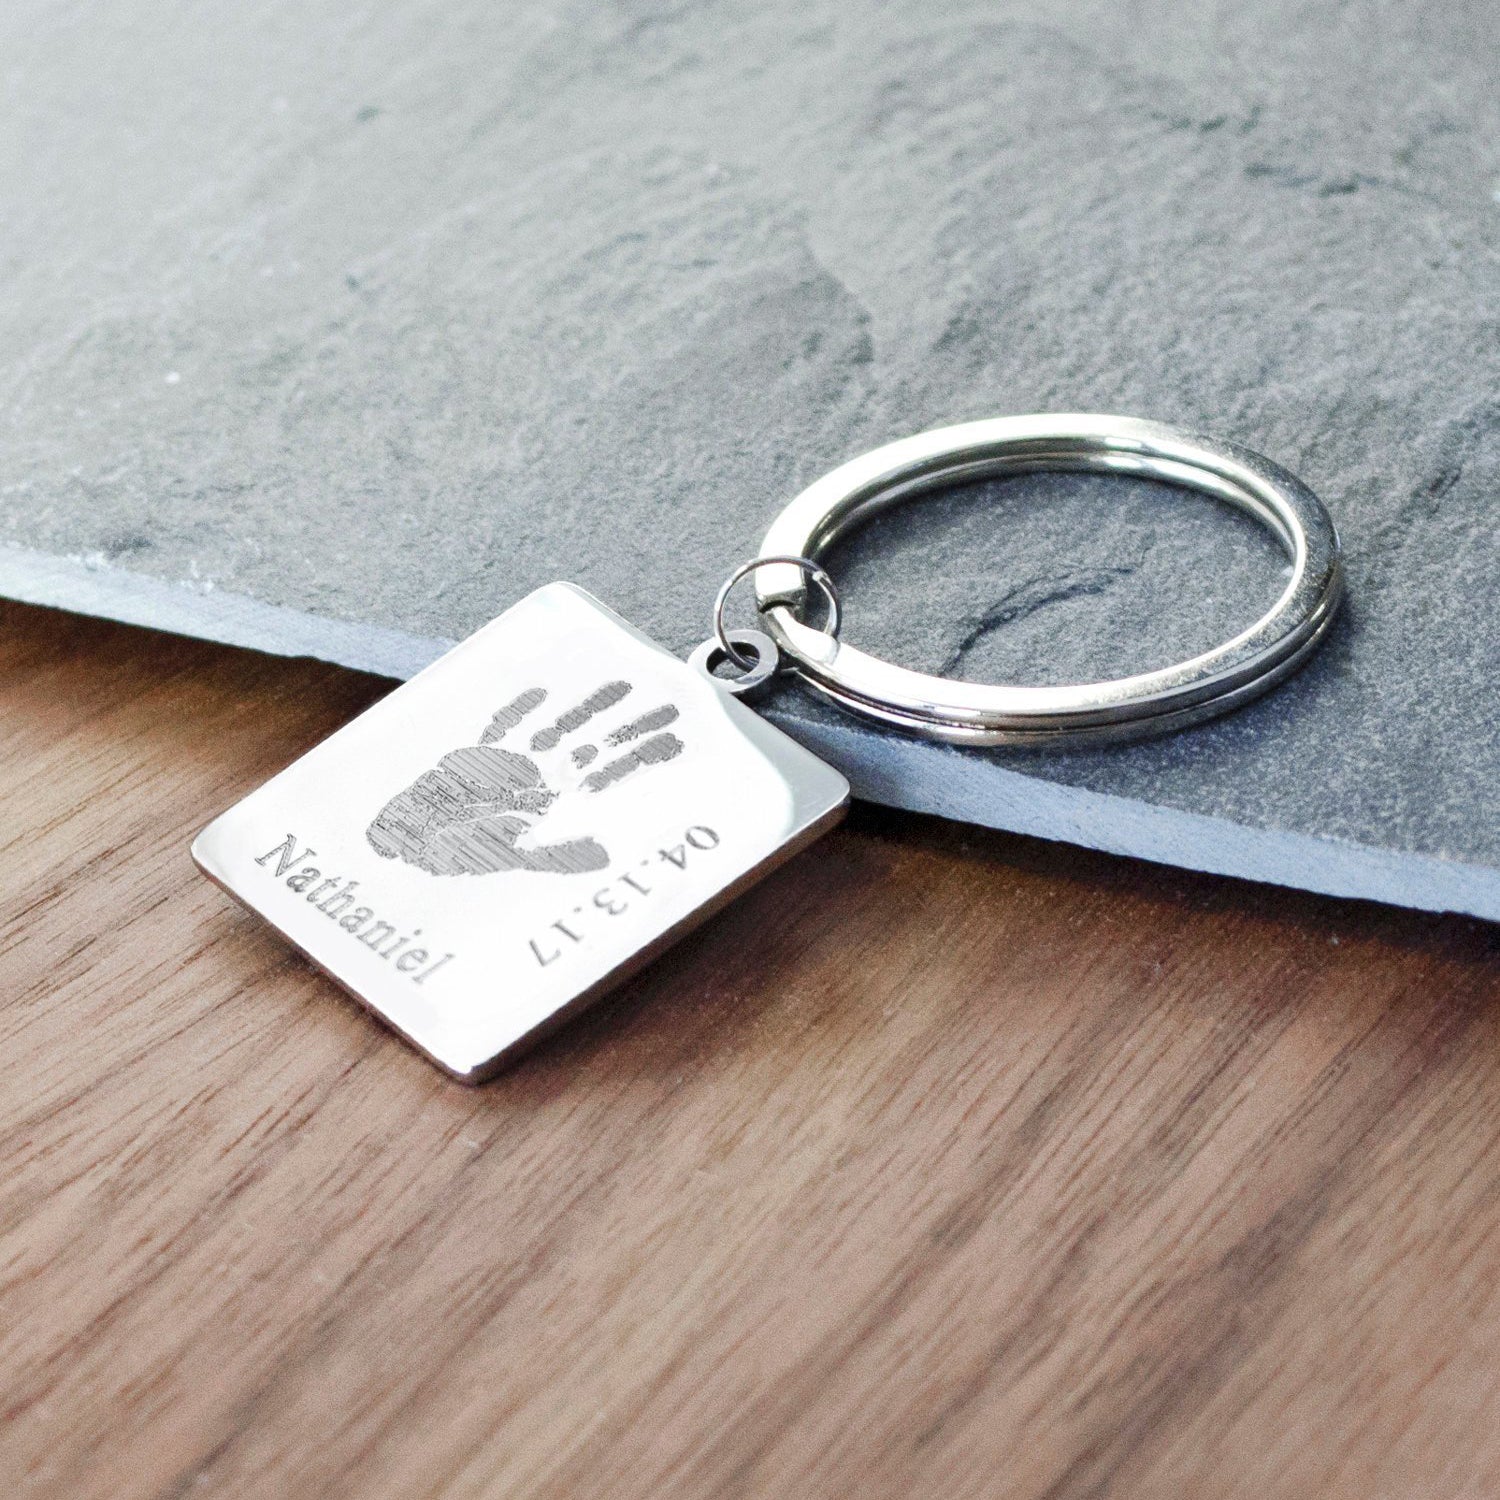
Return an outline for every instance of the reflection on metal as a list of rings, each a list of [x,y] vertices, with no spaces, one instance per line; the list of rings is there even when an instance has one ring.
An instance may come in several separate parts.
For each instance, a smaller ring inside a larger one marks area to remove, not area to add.
[[[206,874],[273,925],[331,976],[448,1071],[476,1082],[639,967],[758,878],[839,821],[849,797],[843,777],[736,701],[730,690],[669,654],[579,589],[556,583],[533,593],[220,817],[197,838],[192,853]]]

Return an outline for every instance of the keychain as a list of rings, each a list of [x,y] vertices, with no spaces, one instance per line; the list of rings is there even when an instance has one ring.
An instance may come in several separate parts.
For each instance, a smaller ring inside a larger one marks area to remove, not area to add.
[[[718,593],[710,636],[684,664],[578,587],[558,582],[536,590],[216,819],[192,845],[199,867],[442,1068],[464,1081],[480,1082],[840,821],[851,795],[844,777],[746,706],[783,665],[840,708],[901,731],[962,745],[1073,745],[1171,731],[1238,707],[1293,673],[1326,636],[1343,591],[1339,542],[1328,511],[1296,477],[1245,448],[1134,419],[1086,414],[999,418],[934,430],[874,450],[825,475],[790,503],[767,532],[760,555],[735,571]],[[818,557],[879,509],[960,482],[1043,470],[1124,473],[1189,488],[1244,509],[1274,533],[1291,559],[1291,579],[1269,612],[1230,641],[1176,666],[1104,682],[1069,686],[979,686],[897,667],[842,641],[838,593]],[[750,577],[765,631],[725,629],[728,592]],[[810,581],[828,602],[822,629],[802,620]]]

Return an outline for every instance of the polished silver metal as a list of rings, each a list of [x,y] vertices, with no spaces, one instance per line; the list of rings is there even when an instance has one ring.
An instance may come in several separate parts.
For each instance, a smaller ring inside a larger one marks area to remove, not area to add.
[[[816,561],[804,556],[792,554],[766,555],[764,552],[735,569],[720,587],[715,600],[712,619],[714,635],[725,656],[747,673],[754,669],[755,661],[742,655],[725,625],[725,609],[729,596],[738,582],[760,569],[782,565],[795,567],[817,584],[825,596],[828,607],[828,618],[823,630],[829,637],[837,638],[841,623],[841,608],[838,594],[830,576]]]
[[[699,645],[689,656],[688,665],[713,680],[737,698],[748,702],[769,687],[780,667],[780,655],[775,643],[764,631],[735,629],[727,633],[727,643],[712,636]],[[729,658],[728,645],[746,648],[752,666],[737,677],[719,677],[716,670]]]
[[[535,591],[215,820],[192,846],[198,865],[230,894],[265,918],[327,973],[448,1071],[469,1082],[483,1079],[838,821],[848,803],[849,786],[840,774],[578,588],[559,582]]]
[[[845,709],[919,736],[965,745],[1056,745],[1127,738],[1175,730],[1237,707],[1294,673],[1325,638],[1344,590],[1339,541],[1330,515],[1310,489],[1288,471],[1243,446],[1128,417],[1068,414],[997,418],[929,431],[866,453],[817,480],[786,507],[763,539],[755,584],[761,616],[787,662],[814,689]],[[1038,471],[1081,471],[1126,474],[1196,490],[1247,512],[1273,532],[1291,559],[1291,577],[1278,599],[1261,618],[1224,644],[1187,661],[1121,679],[1061,686],[976,685],[909,670],[863,652],[836,635],[810,628],[798,619],[807,595],[803,568],[879,510],[961,482]],[[794,568],[777,561],[788,556],[800,559]]]

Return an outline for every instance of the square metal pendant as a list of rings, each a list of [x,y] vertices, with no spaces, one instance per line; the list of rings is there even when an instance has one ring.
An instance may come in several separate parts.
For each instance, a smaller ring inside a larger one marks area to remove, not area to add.
[[[850,797],[844,777],[572,584],[556,583],[537,590],[230,809],[200,834],[191,852],[202,870],[443,1068],[465,1081],[480,1081],[583,1006],[591,1002],[839,820]]]

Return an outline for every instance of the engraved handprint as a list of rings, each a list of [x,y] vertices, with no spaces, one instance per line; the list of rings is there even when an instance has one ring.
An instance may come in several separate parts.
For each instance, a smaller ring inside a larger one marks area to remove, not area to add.
[[[604,869],[610,862],[606,850],[591,836],[548,844],[536,840],[536,830],[561,793],[548,785],[533,755],[552,759],[583,795],[607,791],[644,767],[676,758],[685,747],[666,727],[678,719],[678,709],[668,704],[627,720],[598,738],[609,754],[596,769],[588,770],[600,757],[600,743],[582,740],[561,756],[561,744],[633,691],[625,681],[610,681],[531,735],[528,755],[498,744],[541,706],[548,695],[541,687],[527,690],[496,712],[476,744],[453,750],[387,803],[367,829],[368,842],[382,857],[400,859],[434,875],[480,874],[511,870],[575,873]]]

